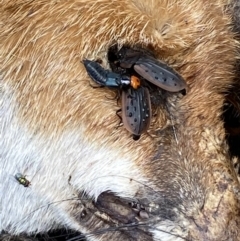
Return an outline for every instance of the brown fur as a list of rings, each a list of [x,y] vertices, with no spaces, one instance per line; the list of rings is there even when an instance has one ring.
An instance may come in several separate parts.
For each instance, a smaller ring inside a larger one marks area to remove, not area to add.
[[[137,169],[147,180],[152,189],[142,187],[133,197],[160,205],[159,216],[164,218],[164,210],[173,210],[173,222],[178,223],[185,237],[194,240],[239,240],[239,184],[229,158],[222,118],[222,109],[224,101],[224,94],[233,83],[238,44],[232,31],[231,18],[226,11],[228,1],[182,0],[155,0],[151,1],[139,0],[125,1],[89,0],[49,1],[8,0],[0,2],[0,21],[2,25],[0,35],[0,70],[2,80],[9,86],[14,95],[19,109],[15,114],[22,125],[33,135],[38,135],[43,138],[56,140],[65,131],[83,132],[85,143],[93,144],[109,147],[123,157],[128,157]],[[116,92],[108,89],[94,89],[89,85],[90,80],[81,62],[82,58],[95,59],[102,59],[104,67],[108,67],[107,49],[115,44],[130,46],[136,48],[145,48],[154,52],[156,57],[165,61],[184,77],[188,85],[187,95],[168,94],[164,107],[158,105],[148,134],[143,135],[139,141],[133,141],[126,130],[116,127],[119,120],[115,113],[119,108],[117,101],[105,97],[114,97]]]

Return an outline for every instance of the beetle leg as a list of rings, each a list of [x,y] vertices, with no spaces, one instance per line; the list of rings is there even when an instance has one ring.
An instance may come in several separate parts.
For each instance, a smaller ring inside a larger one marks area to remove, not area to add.
[[[122,117],[119,113],[123,111],[120,109],[116,111],[116,115],[118,116],[120,121],[119,122],[119,123],[117,127],[118,129],[121,125],[122,127],[123,122],[122,121]]]
[[[116,111],[116,115],[118,116],[121,121],[122,121],[122,119],[121,115],[118,114],[123,110],[120,109]]]

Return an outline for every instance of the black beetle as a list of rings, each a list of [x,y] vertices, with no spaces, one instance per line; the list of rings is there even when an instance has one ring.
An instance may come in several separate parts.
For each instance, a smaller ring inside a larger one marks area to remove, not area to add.
[[[117,64],[124,69],[128,69],[132,68],[141,76],[148,81],[157,86],[167,91],[172,92],[177,92],[181,90],[186,89],[186,83],[184,79],[172,68],[162,61],[156,59],[148,54],[128,48],[124,47],[117,53],[117,60],[115,64]]]
[[[134,139],[137,140],[143,132],[147,130],[150,124],[151,116],[151,110],[150,95],[148,89],[145,87],[141,86],[141,82],[139,78],[133,75],[131,76],[123,75],[106,70],[102,66],[96,62],[88,60],[83,60],[83,63],[90,77],[97,83],[103,86],[112,87],[117,87],[121,88],[122,92],[122,117],[123,123],[126,129],[133,134]]]
[[[116,73],[105,69],[97,62],[84,59],[83,62],[88,74],[94,81],[102,86],[111,87],[116,87],[122,89],[122,117],[123,123],[126,129],[133,134],[135,140],[139,139],[140,135],[148,129],[151,119],[151,107],[149,90],[142,84],[140,79],[136,76],[138,74],[142,77],[156,86],[170,92],[177,92],[186,88],[186,84],[183,78],[174,70],[164,63],[155,59],[151,56],[144,53],[127,48],[122,48],[117,54],[117,60],[110,63],[112,68],[121,73]],[[122,68],[123,70],[119,71],[118,67]],[[126,69],[132,69],[129,71],[123,71]],[[134,70],[137,74],[132,74]]]
[[[89,76],[97,83],[103,86],[110,87],[122,87],[131,85],[131,78],[128,76],[124,76],[120,74],[112,72],[108,70],[105,70],[101,65],[94,61],[89,61],[91,60],[84,59],[83,62]]]

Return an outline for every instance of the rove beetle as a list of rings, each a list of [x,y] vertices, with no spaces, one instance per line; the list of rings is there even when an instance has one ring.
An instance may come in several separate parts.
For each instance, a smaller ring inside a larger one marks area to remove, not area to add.
[[[137,89],[140,85],[140,80],[135,76],[130,77],[126,75],[124,75],[117,73],[112,72],[108,70],[105,70],[101,65],[94,61],[91,61],[86,59],[82,61],[84,62],[83,63],[88,73],[88,74],[92,79],[94,81],[99,84],[103,86],[110,87],[114,87],[125,88],[131,86],[135,89]]]
[[[157,60],[151,56],[141,52],[133,50],[129,48],[124,47],[117,53],[115,61],[110,62],[111,67],[114,71],[119,72],[119,68],[122,69],[121,73],[116,73],[109,70],[105,70],[99,63],[85,59],[82,61],[91,79],[102,86],[120,88],[122,91],[122,118],[125,128],[132,133],[135,140],[139,139],[140,135],[148,129],[151,119],[151,106],[149,90],[143,85],[141,83],[140,79],[135,75],[138,75],[158,87],[170,92],[177,92],[186,88],[186,84],[183,78],[174,70],[167,65],[167,64]],[[137,74],[131,74],[135,72]]]
[[[20,184],[24,186],[25,187],[29,187],[31,185],[30,181],[26,179],[26,176],[22,175],[24,174],[18,173],[15,175],[15,178],[19,183]]]

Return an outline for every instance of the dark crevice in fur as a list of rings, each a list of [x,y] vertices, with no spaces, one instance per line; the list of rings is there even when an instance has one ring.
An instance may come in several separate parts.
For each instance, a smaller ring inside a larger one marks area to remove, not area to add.
[[[226,98],[226,102],[225,103],[223,116],[226,133],[226,139],[229,146],[229,151],[231,159],[235,158],[233,164],[235,170],[238,175],[240,176],[240,127],[240,85],[236,82],[237,84],[234,85],[229,92]],[[239,70],[240,72],[240,67]]]
[[[240,60],[237,60],[235,68],[235,82],[228,91],[223,109],[223,114],[224,124],[226,132],[226,139],[229,146],[229,151],[231,158],[237,158],[237,162],[236,159],[233,164],[236,171],[239,176],[240,174],[240,118]],[[235,33],[238,40],[240,39],[240,0],[233,0],[230,6],[230,13],[233,17],[233,30]]]
[[[227,137],[227,139],[229,146],[230,153],[232,157],[235,156],[239,158],[240,158],[240,147],[239,149],[240,143],[240,113],[233,105],[233,104],[228,101],[226,103],[224,115],[225,125]],[[240,103],[240,98],[239,100],[239,105]],[[240,87],[238,90],[240,91]]]
[[[226,99],[224,107],[224,111],[223,115],[225,128],[226,132],[226,139],[229,145],[229,150],[231,158],[236,157],[240,160],[240,104],[240,60],[238,60],[236,64],[236,68],[235,70],[236,76],[234,85],[230,88],[226,96]],[[235,1],[233,18],[234,22],[234,29],[236,33],[238,38],[240,38],[240,0],[236,0],[238,1]],[[240,174],[240,170],[236,173]]]
[[[48,233],[34,235],[30,236],[26,234],[22,234],[17,236],[15,236],[5,233],[0,235],[0,241],[65,241],[72,238],[80,235],[80,233],[72,230],[60,229],[56,230],[49,231]],[[80,241],[86,241],[86,240],[83,236],[81,239],[77,239]]]

